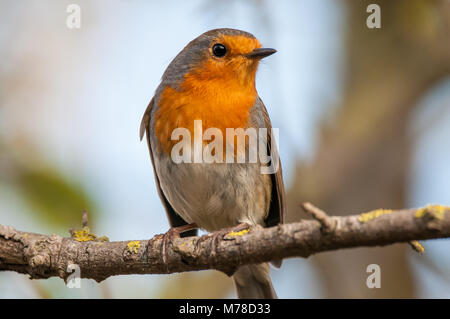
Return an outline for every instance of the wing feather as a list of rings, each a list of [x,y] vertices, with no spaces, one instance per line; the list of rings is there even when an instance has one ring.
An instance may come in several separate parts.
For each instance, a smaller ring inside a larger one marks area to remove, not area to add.
[[[154,98],[152,98],[143,116],[140,127],[140,137],[141,141],[145,133],[146,134],[148,147],[151,160],[157,188],[158,193],[160,197],[166,212],[171,227],[177,227],[189,224],[183,219],[183,218],[179,216],[170,204],[164,194],[161,188],[159,179],[157,171],[154,163],[153,152],[150,139],[150,125],[152,107],[154,106]],[[198,230],[194,229],[181,234],[181,237],[197,236],[197,231]]]
[[[271,142],[271,131],[272,127],[268,113],[264,104],[260,98],[258,97],[262,110],[266,127],[269,131],[267,139],[268,155],[270,153],[271,159],[278,158],[279,167],[276,173],[271,174],[272,182],[272,190],[271,203],[268,216],[265,221],[267,227],[274,226],[280,223],[283,223],[285,219],[286,208],[285,201],[285,192],[283,180],[282,175],[282,167],[281,162],[275,141]],[[272,144],[274,144],[274,148],[272,148]]]

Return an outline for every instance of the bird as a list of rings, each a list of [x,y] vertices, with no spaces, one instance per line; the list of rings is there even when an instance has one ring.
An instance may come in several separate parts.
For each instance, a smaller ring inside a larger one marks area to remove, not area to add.
[[[263,136],[266,140],[266,154],[270,155],[271,163],[262,163],[260,159],[255,162],[175,162],[171,153],[179,140],[173,139],[174,130],[182,128],[195,135],[195,121],[201,121],[203,131],[212,128],[226,136],[226,129],[272,129],[269,115],[256,89],[255,78],[260,60],[276,52],[273,48],[264,48],[255,36],[245,31],[227,28],[220,28],[205,32],[187,44],[170,63],[162,76],[161,81],[145,111],[140,125],[140,138],[146,137],[157,189],[168,218],[171,227],[163,239],[170,241],[174,236],[195,236],[198,229],[215,232],[225,229],[242,229],[246,227],[270,227],[283,223],[285,214],[285,193],[277,146],[270,134]],[[269,263],[242,265],[232,275],[238,298],[278,298],[271,281]],[[277,170],[269,174],[261,174],[261,167],[270,165],[278,161]],[[249,137],[245,142],[244,154],[248,154],[256,145],[250,145]],[[232,158],[242,154],[242,149],[232,150]],[[163,260],[167,249],[165,242],[162,246]],[[270,262],[279,267],[282,261]],[[216,254],[213,244],[212,255]],[[221,153],[211,152],[219,157]]]

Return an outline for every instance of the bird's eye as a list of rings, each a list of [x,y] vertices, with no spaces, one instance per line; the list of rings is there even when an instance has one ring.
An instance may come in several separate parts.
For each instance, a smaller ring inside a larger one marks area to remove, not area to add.
[[[226,48],[223,44],[217,43],[212,47],[212,51],[215,56],[218,57],[223,57],[226,53],[227,49]]]

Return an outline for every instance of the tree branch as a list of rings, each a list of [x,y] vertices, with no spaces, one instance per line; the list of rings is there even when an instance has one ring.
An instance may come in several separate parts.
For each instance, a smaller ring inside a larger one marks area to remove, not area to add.
[[[83,218],[85,230],[74,232],[86,232],[89,236],[70,238],[64,238],[57,235],[49,236],[18,231],[8,226],[0,226],[0,271],[10,270],[30,275],[31,278],[46,278],[58,276],[66,280],[71,273],[66,271],[69,264],[77,264],[80,268],[82,278],[92,278],[99,282],[111,276],[129,274],[158,274],[213,269],[217,269],[231,276],[237,267],[245,264],[267,262],[271,260],[292,257],[307,257],[316,253],[347,248],[365,246],[382,246],[401,242],[450,237],[450,207],[436,205],[418,209],[396,210],[377,210],[366,213],[341,217],[331,217],[307,202],[302,207],[316,219],[281,225],[269,228],[256,227],[238,232],[222,232],[221,240],[213,241],[211,234],[200,237],[177,238],[167,246],[167,265],[163,264],[161,255],[162,235],[157,235],[150,240],[106,242],[89,233],[87,226],[87,218]],[[215,242],[216,257],[211,258],[211,250]]]

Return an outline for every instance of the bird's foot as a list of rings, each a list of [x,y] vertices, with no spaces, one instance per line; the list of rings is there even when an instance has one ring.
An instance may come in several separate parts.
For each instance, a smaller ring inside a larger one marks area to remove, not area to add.
[[[172,239],[180,238],[180,234],[190,230],[196,229],[198,228],[197,224],[193,223],[189,224],[177,227],[172,227],[163,235],[161,247],[161,253],[163,262],[166,266],[167,270],[169,270],[167,260],[168,260],[167,251],[168,245],[174,240]]]
[[[223,229],[216,232],[211,233],[212,238],[211,249],[211,257],[214,259],[217,253],[217,247],[220,239],[227,235],[235,236],[237,235],[244,234],[243,232],[247,230],[251,227],[248,223],[244,222],[243,222],[239,224],[238,225],[226,228]]]

